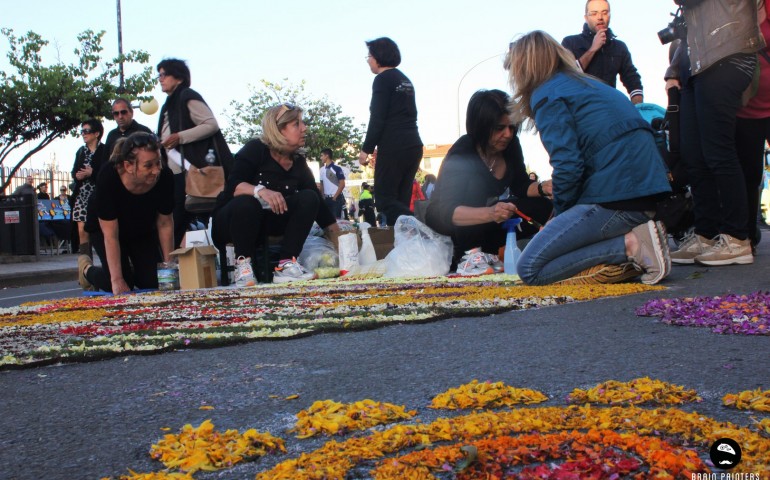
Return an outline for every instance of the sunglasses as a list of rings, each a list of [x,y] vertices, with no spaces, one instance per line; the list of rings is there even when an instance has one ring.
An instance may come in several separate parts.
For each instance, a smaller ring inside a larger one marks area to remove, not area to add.
[[[139,133],[135,133],[129,136],[124,142],[121,148],[121,156],[126,159],[128,155],[134,148],[144,148],[159,149],[160,145],[158,137],[154,134],[141,132]]]
[[[113,116],[116,117],[123,115],[128,115],[129,111],[130,110],[123,109],[125,110],[113,111],[112,112]]]
[[[60,189],[60,192],[65,193],[66,193],[67,190],[63,188],[64,189]]]
[[[276,117],[276,123],[279,123],[280,119],[288,112],[291,111],[296,110],[296,106],[290,103],[286,103],[282,104],[278,114]]]
[[[172,75],[164,72],[162,72],[158,74],[156,78],[158,80],[162,80],[168,77]]]
[[[80,132],[81,135],[91,134],[95,132],[94,131],[90,129],[82,129]]]

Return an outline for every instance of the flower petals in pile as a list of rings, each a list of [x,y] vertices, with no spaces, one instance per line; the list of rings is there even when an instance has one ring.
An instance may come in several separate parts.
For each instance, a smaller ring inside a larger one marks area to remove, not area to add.
[[[279,451],[286,452],[283,440],[266,433],[260,433],[252,428],[241,434],[236,430],[228,430],[222,433],[214,430],[214,426],[209,419],[196,428],[189,424],[185,425],[179,434],[168,434],[156,444],[152,446],[150,453],[151,457],[160,461],[168,468],[192,474],[198,471],[212,471],[231,467],[239,462]]]
[[[659,316],[664,323],[681,326],[706,327],[719,334],[770,335],[770,292],[757,292],[747,295],[730,294],[723,296],[665,299],[652,300],[637,309],[636,314],[642,316]]]
[[[321,480],[351,478],[386,480],[419,479],[451,479],[463,480],[501,478],[541,479],[628,478],[656,478],[691,479],[694,473],[706,474],[713,471],[706,461],[713,439],[727,437],[737,441],[742,448],[741,470],[749,472],[770,474],[770,441],[765,420],[750,428],[712,419],[701,414],[670,407],[643,408],[635,405],[605,407],[586,404],[561,407],[522,407],[499,412],[488,410],[422,422],[418,415],[414,423],[372,428],[365,421],[337,430],[336,437],[319,446],[318,440],[301,439],[291,449],[290,457],[257,474],[256,480]],[[218,458],[216,465],[234,464],[233,459],[223,460],[223,437],[231,433],[215,434],[209,421],[197,429],[186,426],[180,435],[168,435],[152,449],[152,455],[158,459],[161,451],[166,454],[169,467],[181,469],[193,464],[201,472],[208,469],[197,463],[202,458]],[[325,422],[339,413],[354,418],[387,405],[367,400],[350,404],[318,402],[297,417],[308,418],[311,411]],[[640,385],[666,386],[667,395],[657,394],[659,401],[681,390],[655,380],[639,379],[634,382],[603,382],[621,398],[630,398],[638,392],[622,393],[623,389],[635,390]],[[281,441],[266,433],[259,453],[285,451]],[[163,480],[179,473],[167,471],[124,478],[119,480]],[[397,417],[386,421],[398,421],[416,414],[396,406]],[[689,394],[674,395],[679,403],[699,398]],[[242,452],[241,456],[245,462],[257,456]],[[194,443],[204,451],[179,446]],[[477,382],[463,385],[469,391]],[[235,431],[231,438],[240,438]],[[223,473],[220,478],[232,478]]]
[[[760,388],[752,391],[743,391],[737,394],[728,394],[723,397],[722,401],[725,406],[741,409],[752,410],[762,412],[770,412],[770,390],[762,391]]]
[[[429,408],[450,410],[461,409],[475,409],[507,407],[522,404],[534,404],[547,401],[548,397],[540,392],[533,390],[516,388],[506,385],[502,382],[484,382],[480,383],[475,379],[469,383],[449,390],[434,397]]]
[[[507,275],[491,275],[474,278],[382,279],[349,281],[341,279],[322,280],[297,284],[266,284],[244,289],[217,289],[163,292],[105,297],[86,297],[28,304],[13,308],[0,308],[0,369],[65,362],[86,361],[130,354],[155,353],[178,349],[215,346],[262,339],[297,337],[314,333],[369,328],[390,323],[421,322],[451,317],[481,316],[505,311],[540,307],[655,290],[662,288],[637,284],[531,287],[519,286]]]
[[[314,402],[308,409],[300,411],[297,415],[298,419],[296,426],[290,431],[298,433],[297,438],[303,439],[322,434],[331,435],[342,434],[355,430],[363,430],[375,426],[395,422],[412,418],[418,412],[414,411],[406,411],[405,407],[366,399],[355,403],[344,404],[330,400]]]
[[[689,402],[698,402],[703,401],[694,390],[687,390],[683,387],[658,380],[653,380],[648,377],[644,377],[625,382],[611,380],[600,384],[588,390],[574,389],[567,399],[572,403],[594,403],[615,405],[620,404],[629,404],[636,405],[640,404],[673,405]]]

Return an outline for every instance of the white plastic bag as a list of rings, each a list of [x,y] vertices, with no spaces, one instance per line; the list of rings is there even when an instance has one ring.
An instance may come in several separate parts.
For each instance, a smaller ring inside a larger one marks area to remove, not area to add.
[[[331,241],[325,238],[311,235],[306,239],[301,252],[297,259],[301,265],[305,267],[307,270],[312,271],[320,267],[338,267],[338,258],[337,253]]]
[[[365,266],[373,264],[378,261],[373,244],[368,230],[371,226],[366,222],[362,222],[359,226],[362,237],[362,244],[358,258],[360,266]]]
[[[453,244],[450,237],[438,234],[413,216],[401,216],[397,219],[394,229],[394,249],[385,257],[386,267],[385,277],[425,277],[446,275],[449,271],[453,250]]]

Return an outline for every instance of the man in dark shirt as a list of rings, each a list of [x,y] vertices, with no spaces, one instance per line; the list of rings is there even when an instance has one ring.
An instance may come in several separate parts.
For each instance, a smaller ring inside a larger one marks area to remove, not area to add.
[[[117,98],[112,105],[112,115],[118,127],[109,132],[105,141],[105,145],[110,156],[117,140],[139,131],[149,133],[153,133],[149,128],[133,120],[133,110],[129,101],[124,98]]]
[[[573,53],[583,71],[602,80],[612,87],[616,87],[616,77],[620,75],[621,80],[634,104],[643,103],[643,89],[640,76],[632,61],[631,56],[625,43],[617,39],[609,28],[610,18],[610,6],[607,0],[588,0],[585,9],[585,23],[581,34],[568,36],[563,39],[562,45]]]

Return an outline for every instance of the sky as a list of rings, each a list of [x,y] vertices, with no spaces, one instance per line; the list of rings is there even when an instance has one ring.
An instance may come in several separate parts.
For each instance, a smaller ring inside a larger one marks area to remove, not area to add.
[[[416,90],[419,130],[424,144],[452,144],[464,130],[464,114],[468,99],[479,88],[497,88],[510,92],[501,61],[510,41],[522,34],[539,28],[559,39],[582,30],[585,0],[550,0],[537,2],[517,0],[449,1],[394,0],[386,1],[355,0],[266,2],[262,0],[177,1],[121,0],[123,51],[138,49],[148,51],[152,68],[165,57],[186,59],[192,75],[192,87],[202,95],[224,128],[232,100],[245,101],[250,95],[250,86],[258,86],[261,79],[277,82],[286,79],[291,83],[306,82],[306,91],[315,98],[325,96],[359,124],[367,124],[373,76],[366,63],[365,41],[386,35],[398,43],[402,56],[401,70],[412,80]],[[0,27],[12,28],[18,36],[32,29],[51,43],[43,53],[44,63],[73,62],[77,34],[87,29],[105,30],[103,58],[117,56],[117,1],[73,2],[69,0],[36,0],[30,3],[4,1]],[[611,29],[628,46],[645,88],[645,102],[666,105],[663,76],[667,63],[668,47],[659,44],[656,32],[667,25],[675,6],[672,0],[616,0],[611,3]],[[69,138],[57,141],[35,156],[32,166],[39,167],[55,158],[61,170],[69,171],[81,139]],[[526,132],[520,135],[527,165],[547,179],[550,175],[547,157],[537,136]],[[136,110],[135,119],[155,130],[158,114],[148,117]],[[7,71],[8,42],[0,37],[0,67]],[[166,97],[157,87],[152,93],[162,105]],[[104,123],[106,133],[117,125],[107,117]]]

